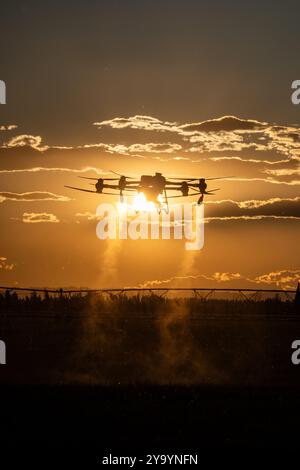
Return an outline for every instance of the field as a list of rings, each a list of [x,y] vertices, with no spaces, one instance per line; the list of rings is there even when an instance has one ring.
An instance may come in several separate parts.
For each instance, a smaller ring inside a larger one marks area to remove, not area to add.
[[[1,337],[7,344],[7,367],[1,374],[1,382],[29,384],[35,383],[50,384],[117,384],[212,385],[247,386],[296,385],[298,381],[297,367],[291,364],[292,342],[300,337],[300,318],[292,301],[282,301],[278,298],[261,301],[225,300],[204,300],[195,298],[171,299],[156,296],[130,297],[123,296],[101,297],[95,295],[66,297],[39,297],[35,295],[23,298],[7,294],[0,297],[0,315]]]
[[[116,296],[32,297],[21,298],[7,293],[0,298],[1,336],[7,346],[7,366],[1,366],[1,398],[6,405],[1,412],[1,419],[9,439],[71,444],[83,439],[91,445],[132,448],[191,448],[246,446],[293,445],[297,435],[299,401],[300,369],[291,362],[291,343],[300,336],[300,316],[292,301],[283,301],[278,298],[261,301],[182,299],[171,299],[155,296],[136,297]]]

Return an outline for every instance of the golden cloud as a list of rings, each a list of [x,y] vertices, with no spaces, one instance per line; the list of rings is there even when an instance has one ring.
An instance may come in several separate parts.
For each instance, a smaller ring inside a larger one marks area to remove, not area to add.
[[[24,212],[22,218],[22,222],[25,223],[58,223],[60,222],[56,215],[49,213],[36,213],[32,212],[30,213]]]

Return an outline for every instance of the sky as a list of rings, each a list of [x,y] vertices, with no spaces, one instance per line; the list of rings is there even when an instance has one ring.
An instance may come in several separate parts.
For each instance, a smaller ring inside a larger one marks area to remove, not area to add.
[[[291,83],[299,77],[298,45],[300,40],[299,20],[300,2],[211,0],[93,1],[8,2],[1,6],[0,27],[0,79],[6,82],[6,105],[0,105],[0,285],[52,287],[113,287],[134,286],[157,287],[222,287],[295,288],[300,275],[299,223],[300,219],[300,107],[291,102]],[[205,199],[205,242],[202,251],[187,252],[183,240],[99,240],[96,236],[96,208],[102,202],[118,202],[116,196],[102,196],[69,190],[65,185],[92,188],[87,181],[79,180],[78,176],[98,177],[111,171],[135,177],[160,171],[167,176],[217,177],[224,176],[223,180],[209,183],[209,188],[220,188],[216,195]]]

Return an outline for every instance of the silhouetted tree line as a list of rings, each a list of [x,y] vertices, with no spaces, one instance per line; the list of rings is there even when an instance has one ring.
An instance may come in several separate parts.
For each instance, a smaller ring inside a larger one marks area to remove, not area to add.
[[[266,314],[294,313],[299,305],[291,299],[282,298],[278,295],[264,300],[244,299],[221,299],[213,298],[205,299],[197,297],[185,298],[171,298],[160,296],[154,294],[129,296],[120,294],[116,295],[80,294],[69,295],[65,294],[50,294],[46,291],[41,294],[33,292],[29,295],[19,295],[15,292],[5,291],[0,294],[0,313],[6,313],[11,312],[20,314],[36,312],[54,314],[85,314],[92,310],[96,313],[109,313],[133,315],[162,315],[178,307],[190,315],[205,314],[230,314],[234,313],[241,314],[257,313]]]

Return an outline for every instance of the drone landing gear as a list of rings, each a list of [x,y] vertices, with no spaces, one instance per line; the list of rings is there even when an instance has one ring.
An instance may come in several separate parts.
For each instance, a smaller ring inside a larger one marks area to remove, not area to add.
[[[198,200],[197,203],[199,205],[203,203],[204,198],[204,194],[201,194],[201,195]]]
[[[168,214],[169,214],[169,206],[167,194],[166,190],[164,188],[164,199],[165,199],[163,204],[165,205],[165,213]]]

